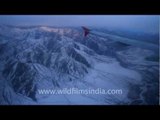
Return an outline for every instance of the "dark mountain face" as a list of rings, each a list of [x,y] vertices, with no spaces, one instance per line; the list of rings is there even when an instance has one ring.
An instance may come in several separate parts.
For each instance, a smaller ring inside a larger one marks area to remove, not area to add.
[[[20,102],[17,104],[24,104],[29,102],[25,97],[33,99],[31,103],[40,101],[39,96],[36,92],[40,89],[58,88],[62,88],[62,86],[77,86],[79,87],[84,86],[88,88],[93,87],[100,85],[99,87],[104,84],[99,81],[105,81],[105,85],[110,87],[108,84],[112,84],[111,86],[118,87],[116,82],[118,82],[117,75],[119,75],[119,80],[123,83],[124,78],[131,80],[130,76],[126,76],[120,73],[115,74],[113,68],[115,68],[115,63],[117,68],[126,71],[126,74],[130,74],[133,76],[140,76],[139,73],[134,72],[141,70],[137,67],[140,67],[139,63],[135,62],[134,59],[136,58],[135,54],[139,55],[138,54],[138,50],[134,50],[135,55],[130,53],[131,46],[129,46],[107,39],[91,35],[84,37],[83,33],[80,29],[76,28],[59,28],[38,26],[32,27],[26,27],[0,26],[0,65],[1,69],[0,74],[1,79],[5,81],[6,88],[10,90],[6,93],[14,94],[14,98],[9,98],[12,99],[12,103],[8,103],[4,102],[4,99],[0,100],[1,103],[9,104],[16,103],[18,98]],[[112,99],[112,104],[118,104],[122,102],[124,98],[113,100],[115,96],[106,100],[106,96],[101,100],[100,104],[109,104],[110,102],[105,101]],[[134,82],[130,81],[128,86],[125,84],[121,87],[129,90],[129,85],[131,84],[135,84]],[[8,99],[8,98],[2,87],[3,96],[4,97],[0,96],[2,98]],[[97,97],[91,96],[91,100],[99,101]],[[128,104],[132,102],[126,100],[124,104]],[[147,69],[148,64],[142,66]],[[135,81],[140,78],[134,77]],[[131,56],[133,61],[129,61]],[[76,103],[83,103],[83,99],[82,101]],[[100,83],[96,84],[95,80]],[[142,82],[136,83],[137,84],[142,84]],[[154,70],[149,74],[153,74]],[[152,76],[152,80],[156,77]],[[123,68],[124,63],[126,68]],[[143,98],[149,98],[143,93],[146,96]],[[146,51],[144,55],[148,54]],[[114,76],[110,78],[107,76]],[[108,82],[111,78],[113,80]],[[20,93],[23,97],[19,96]],[[142,72],[145,74],[145,70]],[[71,99],[70,97],[66,99]],[[120,63],[120,65],[116,63]],[[2,82],[2,86],[4,82]],[[87,99],[89,99],[87,95]],[[111,69],[108,71],[106,70]]]
[[[7,63],[6,69],[4,69],[3,73],[4,77],[8,78],[8,82],[12,85],[13,88],[16,93],[20,93],[29,97],[30,97],[35,100],[35,93],[36,89],[35,82],[34,78],[35,80],[36,71],[32,70],[32,68],[29,64],[25,63],[17,62],[13,62],[15,63]]]

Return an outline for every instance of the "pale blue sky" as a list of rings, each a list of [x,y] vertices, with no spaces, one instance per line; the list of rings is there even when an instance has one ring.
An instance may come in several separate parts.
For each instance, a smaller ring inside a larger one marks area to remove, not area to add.
[[[0,15],[0,24],[19,25],[42,25],[61,26],[92,26],[109,27],[113,27],[131,30],[135,30],[139,31],[150,32],[155,33],[153,32],[158,32],[159,28],[159,16],[157,15]]]

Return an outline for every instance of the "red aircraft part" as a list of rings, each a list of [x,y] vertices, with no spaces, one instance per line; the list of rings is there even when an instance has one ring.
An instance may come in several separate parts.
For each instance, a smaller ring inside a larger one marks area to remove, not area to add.
[[[84,36],[86,37],[90,32],[91,31],[87,28],[82,26],[82,27],[84,31]]]

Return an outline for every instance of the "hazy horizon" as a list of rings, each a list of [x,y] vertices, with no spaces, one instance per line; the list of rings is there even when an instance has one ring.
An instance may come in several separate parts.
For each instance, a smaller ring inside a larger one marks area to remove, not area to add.
[[[103,27],[114,28],[121,29],[125,29],[135,31],[140,31],[150,33],[159,33],[159,16],[157,15],[0,15],[0,24],[5,24],[9,25],[22,26],[31,25],[29,26],[37,25],[56,26],[60,26],[64,27],[69,26],[75,27],[84,26]]]

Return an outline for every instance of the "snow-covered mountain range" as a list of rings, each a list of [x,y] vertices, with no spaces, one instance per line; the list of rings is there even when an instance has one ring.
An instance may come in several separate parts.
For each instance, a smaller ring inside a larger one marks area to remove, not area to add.
[[[134,104],[158,104],[158,83],[159,75],[158,77],[159,69],[158,62],[154,61],[148,61],[144,58],[154,55],[152,51],[130,46],[104,38],[92,35],[85,37],[83,36],[83,32],[80,28],[72,27],[62,27],[40,26],[13,26],[1,25],[0,28],[0,104],[26,104],[24,105],[33,104],[39,105],[48,104],[55,105],[60,104],[75,105],[79,104],[100,105]],[[55,94],[51,95],[43,94],[39,94],[38,90],[49,89],[65,89],[63,88],[92,89],[96,89],[100,88],[105,90],[114,89],[120,89],[124,92],[121,94],[74,94],[70,95],[64,94]]]

